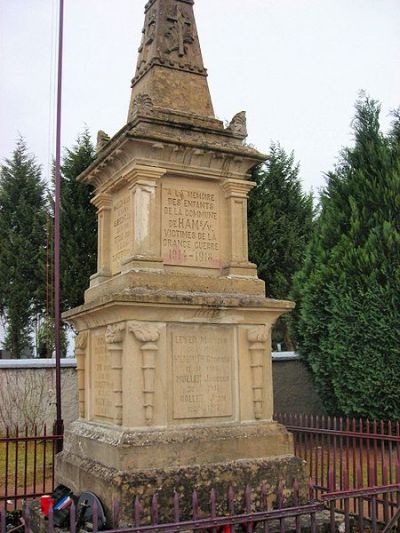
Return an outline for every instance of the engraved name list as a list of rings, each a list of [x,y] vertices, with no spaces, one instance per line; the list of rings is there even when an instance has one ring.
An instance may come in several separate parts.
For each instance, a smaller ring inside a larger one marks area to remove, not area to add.
[[[112,216],[112,251],[111,264],[112,272],[115,273],[120,270],[121,262],[129,256],[131,248],[132,234],[131,209],[130,199],[129,195],[126,194],[116,199],[113,205]]]
[[[174,388],[173,409],[173,418],[177,419],[223,417],[228,417],[233,415],[232,398],[232,333],[230,328],[221,328],[217,329],[211,326],[175,326],[172,331],[173,377]]]
[[[104,332],[93,335],[93,351],[95,355],[93,367],[94,372],[94,390],[95,394],[94,403],[94,416],[99,419],[112,419],[112,409],[110,375],[111,369],[109,360],[107,356],[105,337]]]

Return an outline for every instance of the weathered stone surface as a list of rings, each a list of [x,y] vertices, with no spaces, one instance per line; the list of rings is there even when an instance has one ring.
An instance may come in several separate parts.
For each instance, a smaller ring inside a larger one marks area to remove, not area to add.
[[[182,519],[191,519],[191,499],[194,488],[198,491],[200,507],[199,517],[209,516],[209,501],[211,487],[216,490],[218,497],[217,512],[222,515],[227,511],[226,502],[229,486],[233,486],[236,496],[236,512],[244,512],[243,497],[247,485],[254,489],[254,509],[260,508],[259,498],[261,486],[265,484],[270,495],[269,499],[270,505],[274,501],[278,480],[282,480],[288,488],[288,494],[294,478],[298,479],[302,487],[306,486],[302,461],[291,456],[286,456],[248,460],[227,461],[203,465],[194,464],[187,466],[137,471],[120,471],[98,463],[87,457],[83,459],[74,455],[65,456],[58,462],[64,479],[71,479],[71,487],[84,485],[88,489],[100,495],[106,507],[110,509],[113,501],[117,500],[121,501],[121,524],[125,525],[132,524],[132,515],[133,503],[137,495],[145,506],[143,518],[148,524],[150,515],[150,502],[155,493],[159,494],[160,515],[164,522],[172,520],[172,497],[175,491],[179,494],[182,505]],[[306,498],[305,488],[301,493],[302,499]]]
[[[193,464],[210,464],[220,462],[224,460],[231,461],[243,459],[254,459],[284,455],[290,455],[292,451],[292,438],[282,426],[271,422],[205,426],[194,426],[170,429],[152,429],[132,430],[103,426],[92,422],[76,421],[66,435],[66,440],[64,448],[64,455],[96,458],[101,463],[106,464],[117,470],[150,470],[155,468],[187,466]]]
[[[66,435],[64,453],[58,458],[57,479],[77,491],[92,489],[109,506],[113,497],[122,500],[122,511],[127,521],[131,515],[133,495],[140,494],[147,498],[162,489],[164,502],[169,490],[189,491],[196,487],[204,491],[213,485],[223,494],[230,482],[242,490],[247,483],[277,483],[279,478],[301,477],[301,463],[292,457],[292,440],[285,429],[272,421],[273,407],[270,331],[275,320],[294,306],[291,302],[265,299],[265,286],[257,277],[256,267],[248,260],[247,197],[254,184],[247,178],[252,168],[267,157],[243,142],[247,134],[245,112],[237,113],[227,128],[214,116],[196,30],[191,0],[151,0],[146,7],[146,18],[127,125],[100,149],[96,160],[78,179],[95,187],[94,204],[97,208],[99,229],[98,268],[86,292],[84,305],[63,315],[80,333],[77,348],[80,419]]]
[[[142,41],[139,48],[139,54],[135,76],[132,82],[132,94],[129,119],[135,111],[138,97],[145,95],[150,98],[153,104],[161,107],[191,112],[199,115],[214,117],[214,112],[206,78],[207,72],[204,66],[193,11],[193,3],[185,0],[155,0],[146,4],[145,19]]]

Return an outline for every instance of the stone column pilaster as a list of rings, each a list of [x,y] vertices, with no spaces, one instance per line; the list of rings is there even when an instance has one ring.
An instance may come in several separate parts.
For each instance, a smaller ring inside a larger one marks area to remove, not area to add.
[[[86,353],[88,337],[88,332],[84,331],[79,333],[75,339],[75,355],[77,363],[77,375],[78,387],[79,409],[79,418],[86,418],[86,387],[85,383],[86,377]]]
[[[111,225],[112,203],[112,195],[103,193],[96,196],[92,199],[92,204],[97,208],[98,212],[97,216],[98,218],[98,270],[96,274],[91,277],[91,286],[96,285],[111,277]]]
[[[126,328],[125,323],[120,323],[108,326],[106,332],[106,341],[107,347],[111,360],[112,384],[113,403],[114,413],[114,424],[121,426],[123,422],[123,384],[122,380],[123,374],[123,360],[122,362],[124,333]]]
[[[155,385],[155,380],[157,364],[157,355],[159,348],[158,343],[160,336],[160,329],[154,325],[133,323],[129,325],[129,330],[141,344],[140,349],[142,353],[143,392],[143,402],[144,416],[146,424],[150,425],[153,421]]]
[[[247,276],[256,276],[256,267],[248,260],[248,235],[247,212],[247,204],[248,194],[255,184],[249,181],[234,179],[226,179],[223,183],[228,212],[228,257],[229,263],[226,274],[230,275]]]
[[[138,267],[142,269],[161,269],[163,264],[161,256],[161,190],[159,182],[160,178],[166,173],[165,169],[154,167],[140,166],[136,166],[131,172],[127,178],[130,183],[130,190],[132,195],[133,215],[133,237],[132,256],[123,262],[122,267],[123,272]]]
[[[248,331],[248,337],[250,357],[250,363],[252,375],[252,388],[254,412],[255,419],[262,419],[264,414],[264,386],[265,388],[264,372],[266,349],[266,343],[268,339],[267,331],[265,327],[259,326]]]

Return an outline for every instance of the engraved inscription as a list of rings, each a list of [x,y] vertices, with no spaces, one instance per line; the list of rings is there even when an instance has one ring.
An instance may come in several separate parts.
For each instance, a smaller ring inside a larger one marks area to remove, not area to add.
[[[119,272],[121,263],[125,258],[129,257],[131,248],[132,236],[131,206],[129,194],[126,193],[117,197],[113,203],[112,214],[112,248],[111,267],[113,273]]]
[[[163,190],[162,199],[162,239],[163,259],[166,264],[192,266],[201,266],[211,268],[219,268],[221,264],[220,258],[221,252],[221,244],[219,235],[220,219],[218,206],[217,189],[209,191],[197,189],[171,187],[165,186]]]
[[[93,335],[93,342],[94,366],[94,414],[96,418],[105,419],[112,419],[111,377],[111,368],[109,359],[107,355],[106,345],[104,332]]]
[[[173,327],[172,333],[173,387],[173,418],[178,419],[226,417],[233,415],[232,385],[232,328],[186,325]]]

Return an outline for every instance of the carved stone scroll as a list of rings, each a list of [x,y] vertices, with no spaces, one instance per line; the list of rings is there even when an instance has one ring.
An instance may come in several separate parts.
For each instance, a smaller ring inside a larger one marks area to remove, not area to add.
[[[255,419],[261,419],[263,415],[264,379],[264,372],[263,374],[264,363],[263,359],[265,356],[265,345],[268,339],[266,328],[262,327],[256,327],[248,331],[249,350],[251,355],[251,359],[250,364],[252,372],[252,381],[253,397],[254,413]]]
[[[96,153],[98,153],[107,145],[110,140],[110,136],[102,130],[99,130],[97,136]]]
[[[149,324],[130,324],[129,330],[141,344],[143,381],[143,405],[146,424],[151,424],[153,419],[155,384],[155,378],[157,363],[156,358],[159,348],[158,343],[160,335],[160,331],[157,326]]]
[[[112,383],[112,387],[114,410],[114,424],[121,426],[123,421],[122,374],[123,367],[122,362],[123,345],[124,333],[126,328],[125,323],[108,325],[105,336],[107,347],[111,357]]]
[[[238,136],[242,137],[243,139],[247,137],[247,127],[246,112],[242,111],[242,112],[237,113],[233,118],[228,127],[227,130]]]
[[[86,414],[85,389],[85,380],[86,352],[88,336],[88,332],[84,331],[79,333],[75,339],[75,354],[77,362],[78,395],[79,401],[79,418],[85,418]]]

